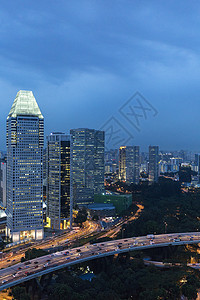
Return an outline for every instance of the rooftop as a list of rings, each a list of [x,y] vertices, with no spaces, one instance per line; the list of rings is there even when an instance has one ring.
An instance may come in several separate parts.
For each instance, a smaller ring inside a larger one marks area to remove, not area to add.
[[[35,116],[41,118],[39,119],[43,119],[43,116],[40,110],[32,91],[30,91],[20,90],[17,94],[17,95],[14,101],[8,116],[8,118],[12,117],[16,118],[15,117],[23,115],[30,116]]]

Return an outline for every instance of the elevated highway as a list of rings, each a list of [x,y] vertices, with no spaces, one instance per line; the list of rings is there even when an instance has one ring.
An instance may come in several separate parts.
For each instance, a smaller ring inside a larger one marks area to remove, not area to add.
[[[153,235],[139,237],[135,237],[123,239],[88,245],[58,252],[37,258],[24,263],[20,263],[0,270],[0,291],[37,277],[53,272],[66,267],[87,261],[99,258],[117,254],[139,250],[161,247],[200,243],[200,232],[194,232],[192,233],[180,233],[166,234],[151,236]]]

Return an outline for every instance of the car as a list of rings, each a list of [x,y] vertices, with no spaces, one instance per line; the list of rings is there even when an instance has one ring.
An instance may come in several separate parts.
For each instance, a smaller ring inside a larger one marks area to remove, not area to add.
[[[79,249],[75,250],[78,252],[81,252],[81,250]]]
[[[38,265],[35,265],[34,267],[35,269],[38,268]]]
[[[26,267],[25,265],[25,268],[29,268],[28,264]]]
[[[19,267],[18,266],[17,270],[21,270],[23,268]]]
[[[6,283],[8,281],[6,280],[2,280],[2,284]]]
[[[16,274],[13,274],[13,277],[16,277]]]
[[[11,260],[14,262],[15,262],[15,259]]]
[[[7,261],[8,262],[10,262],[9,258]]]
[[[34,264],[38,264],[38,261],[35,261]]]
[[[32,262],[28,261],[23,264],[27,265],[32,264],[30,263]]]
[[[48,259],[47,258],[46,262],[50,262],[52,260]]]

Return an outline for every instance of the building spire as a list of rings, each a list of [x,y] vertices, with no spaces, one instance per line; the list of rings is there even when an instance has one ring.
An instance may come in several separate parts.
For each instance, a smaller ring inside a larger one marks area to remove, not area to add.
[[[40,117],[38,118],[43,119],[43,116],[40,110],[32,91],[30,91],[20,90],[17,94],[17,95],[14,101],[8,116],[8,118],[12,117],[14,118],[20,115],[33,116]]]

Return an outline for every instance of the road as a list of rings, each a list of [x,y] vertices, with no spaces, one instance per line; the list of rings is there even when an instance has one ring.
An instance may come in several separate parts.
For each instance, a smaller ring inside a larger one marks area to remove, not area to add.
[[[126,220],[123,220],[114,226],[115,227],[111,229],[103,235],[102,234],[101,238],[105,237],[109,237],[112,238],[116,237],[119,232],[121,231],[122,225],[127,224],[129,222],[131,222],[139,218],[140,214],[144,208],[144,206],[140,204],[137,204],[138,209],[135,214],[130,217]]]
[[[195,232],[193,233],[180,233],[156,235],[155,236],[151,235],[110,241],[106,242],[88,245],[58,252],[34,259],[24,263],[19,263],[5,269],[0,270],[0,290],[10,287],[31,279],[60,269],[68,266],[101,257],[122,253],[135,250],[139,250],[157,247],[162,247],[172,245],[172,246],[197,243],[200,243],[200,232]]]
[[[6,268],[12,265],[16,264],[16,262],[20,262],[22,257],[24,257],[26,251],[29,249],[35,248],[40,249],[46,249],[62,245],[66,245],[67,243],[72,242],[77,239],[89,236],[95,232],[99,230],[99,225],[96,223],[91,221],[87,221],[86,223],[85,221],[84,227],[79,230],[73,230],[71,231],[58,236],[56,236],[46,239],[46,240],[34,243],[33,245],[27,248],[19,250],[15,253],[9,252],[11,253],[4,254],[3,258],[0,261],[0,269],[2,268]]]

